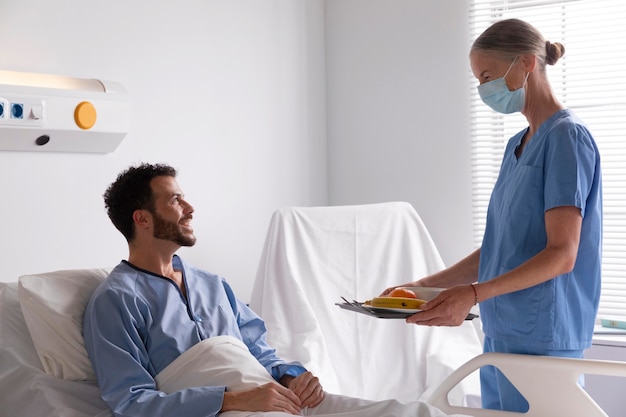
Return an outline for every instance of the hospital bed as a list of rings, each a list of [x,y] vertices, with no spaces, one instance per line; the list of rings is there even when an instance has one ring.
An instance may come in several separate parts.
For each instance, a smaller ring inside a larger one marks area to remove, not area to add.
[[[269,322],[270,333],[290,334],[283,339],[272,335],[272,342],[278,344],[280,352],[303,362],[318,374],[329,391],[372,398],[422,399],[450,414],[457,413],[480,417],[507,417],[521,414],[476,409],[477,369],[488,364],[498,366],[528,399],[531,407],[528,417],[606,416],[576,383],[579,373],[626,376],[626,364],[615,362],[488,354],[479,354],[480,334],[474,320],[457,329],[420,328],[408,326],[401,320],[375,318],[340,309],[335,304],[341,297],[362,299],[383,288],[443,265],[419,217],[407,203],[391,204],[338,207],[331,210],[335,221],[329,221],[326,209],[282,209],[275,214],[270,225],[251,302]],[[111,413],[101,399],[84,349],[80,330],[84,306],[93,290],[110,270],[106,268],[60,271],[21,276],[18,282],[0,283],[0,416],[57,417],[112,417]],[[325,277],[332,282],[316,289],[307,285]],[[390,229],[397,240],[385,241],[381,227]],[[376,283],[366,285],[353,279],[357,278],[376,277]],[[295,254],[320,253],[320,248],[327,250],[321,257],[308,255],[301,259]],[[342,237],[335,241],[324,236],[330,230]],[[404,253],[400,246],[411,247],[410,253]],[[417,228],[412,232],[403,232],[403,228]],[[345,267],[349,258],[353,267]],[[380,250],[385,255],[374,256]],[[309,228],[318,232],[311,235]]]

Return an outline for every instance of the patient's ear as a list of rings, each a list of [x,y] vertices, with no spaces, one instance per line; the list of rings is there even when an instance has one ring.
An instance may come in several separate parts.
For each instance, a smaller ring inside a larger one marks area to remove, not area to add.
[[[136,227],[139,228],[145,229],[150,227],[152,223],[152,217],[150,212],[142,209],[138,209],[133,212],[133,221]]]

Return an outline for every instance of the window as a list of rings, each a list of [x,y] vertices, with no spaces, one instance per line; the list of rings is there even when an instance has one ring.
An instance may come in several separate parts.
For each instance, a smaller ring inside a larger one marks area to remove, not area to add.
[[[599,317],[626,317],[626,47],[626,1],[617,0],[473,0],[470,7],[469,22],[472,41],[493,22],[507,18],[519,18],[529,22],[539,29],[547,40],[563,43],[567,52],[555,66],[548,66],[548,76],[556,95],[566,107],[571,108],[589,127],[601,152],[603,175],[604,213],[602,288]],[[498,173],[505,144],[510,137],[527,125],[525,118],[519,113],[512,115],[498,115],[482,103],[476,91],[477,80],[471,75],[471,123],[474,235],[476,245],[480,246],[484,229],[488,200]]]

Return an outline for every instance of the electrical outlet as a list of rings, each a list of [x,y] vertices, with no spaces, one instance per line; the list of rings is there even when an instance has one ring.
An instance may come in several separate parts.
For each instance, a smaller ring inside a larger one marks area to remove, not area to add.
[[[24,104],[22,103],[11,103],[11,118],[14,119],[23,119],[24,117]]]
[[[0,98],[0,123],[1,123],[7,119],[9,115],[8,116],[9,110],[9,105],[8,101],[3,98]]]
[[[23,126],[43,126],[47,115],[45,101],[41,99],[30,96],[25,96],[21,97],[17,96],[6,96],[0,99],[0,124],[4,125]]]

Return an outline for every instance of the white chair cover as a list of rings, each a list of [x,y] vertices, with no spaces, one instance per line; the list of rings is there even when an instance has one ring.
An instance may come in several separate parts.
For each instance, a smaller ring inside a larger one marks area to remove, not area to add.
[[[369,205],[279,209],[272,217],[250,302],[251,307],[265,320],[268,328],[268,341],[282,358],[299,361],[318,376],[328,392],[374,400],[394,398],[404,401],[417,400],[428,388],[433,389],[456,368],[482,352],[481,342],[474,326],[469,321],[456,328],[436,328],[408,325],[401,319],[380,319],[341,309],[334,304],[343,296],[350,300],[364,301],[377,295],[387,287],[414,280],[444,268],[443,262],[426,228],[412,206],[408,203],[395,202]],[[466,380],[449,394],[454,404],[465,405],[468,398],[479,396],[478,375]]]

